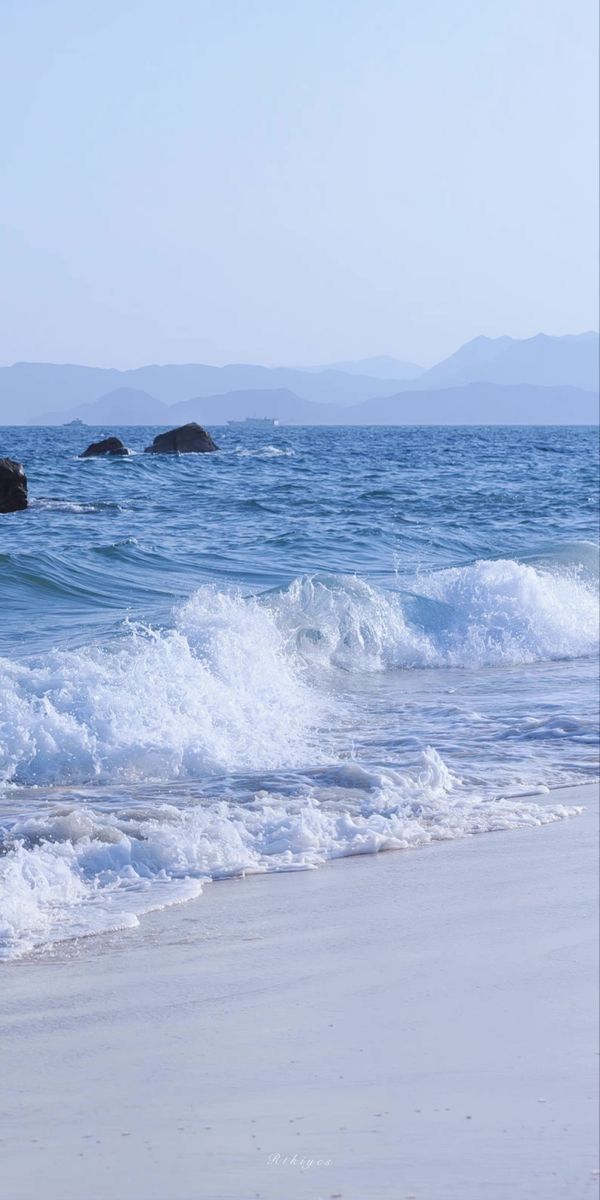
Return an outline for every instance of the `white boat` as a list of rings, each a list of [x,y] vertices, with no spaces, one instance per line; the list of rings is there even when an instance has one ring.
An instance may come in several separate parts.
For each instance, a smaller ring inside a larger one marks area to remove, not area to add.
[[[233,426],[272,428],[279,426],[279,420],[275,418],[263,417],[247,417],[243,419],[234,419],[228,420],[227,424]]]

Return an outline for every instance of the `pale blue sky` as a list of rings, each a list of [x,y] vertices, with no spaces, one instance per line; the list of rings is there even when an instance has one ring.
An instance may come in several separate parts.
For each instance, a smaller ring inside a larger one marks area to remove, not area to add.
[[[526,336],[597,328],[596,0],[75,0],[2,0],[0,11],[0,121],[2,126],[0,362],[28,359],[129,366],[160,361],[304,363],[388,353],[429,364],[475,334]]]

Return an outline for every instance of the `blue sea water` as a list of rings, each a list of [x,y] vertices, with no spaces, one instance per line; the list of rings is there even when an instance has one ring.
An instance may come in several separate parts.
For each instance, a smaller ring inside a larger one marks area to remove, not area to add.
[[[127,458],[81,460],[77,455],[100,430],[16,427],[0,431],[0,452],[24,462],[29,479],[30,509],[0,517],[0,954],[10,957],[65,938],[133,925],[145,911],[197,895],[206,881],[249,872],[306,868],[337,857],[540,823],[567,815],[559,791],[540,803],[540,792],[597,777],[598,462],[596,430],[584,428],[214,428],[219,453],[181,456],[143,455],[156,430],[135,428],[117,431],[134,453]]]

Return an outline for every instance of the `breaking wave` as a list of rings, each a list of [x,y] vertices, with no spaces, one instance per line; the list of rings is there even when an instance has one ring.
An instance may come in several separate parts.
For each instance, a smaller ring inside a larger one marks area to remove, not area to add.
[[[174,613],[172,627],[163,630],[126,623],[122,637],[109,646],[53,651],[27,663],[0,659],[0,780],[26,785],[197,778],[207,771],[290,768],[317,762],[333,750],[322,732],[339,718],[340,699],[326,675],[333,669],[355,672],[405,668],[484,667],[590,655],[597,649],[598,613],[593,586],[575,574],[554,574],[508,560],[480,562],[418,578],[413,592],[384,592],[355,577],[308,577],[296,580],[285,590],[247,599],[206,585]]]
[[[308,689],[292,658],[286,656],[284,641],[272,614],[263,605],[205,587],[174,613],[174,628],[162,631],[139,625],[128,626],[122,638],[108,648],[94,646],[75,651],[54,651],[27,665],[0,659],[0,779],[27,785],[190,778],[214,769],[273,768],[293,765],[308,759],[308,734],[320,711],[319,699]]]
[[[281,621],[292,631],[302,652],[349,670],[421,667],[477,667],[507,665],[562,658],[575,658],[594,654],[598,645],[598,608],[594,585],[576,572],[557,574],[511,560],[481,561],[417,577],[414,592],[386,593],[357,578],[306,578],[295,581],[276,601]]]

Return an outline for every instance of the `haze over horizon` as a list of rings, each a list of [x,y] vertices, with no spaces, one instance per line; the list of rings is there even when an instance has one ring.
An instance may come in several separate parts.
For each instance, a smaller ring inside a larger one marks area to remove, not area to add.
[[[413,379],[428,376],[432,369],[443,364],[454,356],[479,342],[519,341],[509,335],[499,335],[492,339],[483,334],[479,334],[450,350],[448,355],[425,366],[419,363],[383,353],[363,358],[351,358],[334,362],[326,360],[320,363],[289,363],[277,362],[269,364],[256,361],[228,360],[222,363],[194,361],[166,362],[139,362],[126,367],[119,367],[112,363],[70,362],[60,362],[52,360],[21,359],[8,363],[0,363],[0,368],[25,365],[66,367],[79,366],[102,370],[133,371],[149,367],[159,367],[200,365],[217,368],[230,366],[257,367],[265,366],[269,369],[279,369],[317,372],[335,370],[343,373],[362,374],[369,377],[394,380],[403,379],[408,383]],[[540,330],[525,341],[531,342],[537,338],[556,338],[573,341],[599,338],[598,329],[589,329],[552,335]],[[394,364],[406,370],[394,372]]]
[[[566,7],[558,0],[507,0],[506,4],[429,1],[417,7],[381,0],[282,7],[271,2],[214,4],[182,0],[168,12],[159,0],[115,0],[83,6],[60,0],[53,6],[29,0],[4,6],[1,16],[4,175],[0,243],[5,281],[0,309],[0,361],[71,362],[123,368],[158,362],[318,364],[387,355],[429,367],[478,334],[527,338],[542,330],[552,336],[597,328],[597,223],[596,6],[588,0]]]

